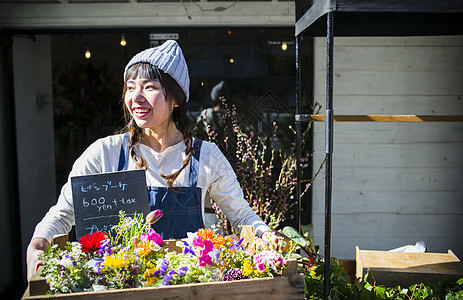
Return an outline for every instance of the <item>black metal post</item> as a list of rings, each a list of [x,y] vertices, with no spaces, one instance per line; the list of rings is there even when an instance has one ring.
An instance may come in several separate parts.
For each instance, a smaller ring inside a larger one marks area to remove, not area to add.
[[[295,40],[296,50],[296,99],[295,97],[296,105],[296,116],[295,120],[296,140],[296,166],[297,180],[296,191],[297,211],[296,215],[297,229],[300,233],[301,225],[301,141],[302,137],[301,128],[301,118],[300,120],[301,106],[300,100],[301,92],[301,85],[300,52],[300,37],[296,35],[296,42]]]
[[[324,273],[324,299],[328,299],[330,291],[330,270],[331,248],[331,211],[332,189],[332,163],[333,141],[333,52],[334,36],[333,23],[334,13],[330,11],[327,15],[327,46],[326,69],[326,103],[325,126],[325,158],[326,156],[325,173],[325,231],[324,254],[325,258]]]

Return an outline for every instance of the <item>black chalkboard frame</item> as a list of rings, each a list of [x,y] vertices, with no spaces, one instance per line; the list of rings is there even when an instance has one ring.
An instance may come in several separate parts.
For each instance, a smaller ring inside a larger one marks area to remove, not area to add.
[[[124,211],[127,216],[132,216],[136,213],[146,216],[149,212],[149,204],[148,191],[146,185],[146,175],[144,170],[132,170],[128,171],[123,171],[102,173],[78,176],[71,177],[71,182],[75,219],[75,223],[76,239],[93,232],[102,231],[109,233],[113,226],[119,224],[119,211]]]

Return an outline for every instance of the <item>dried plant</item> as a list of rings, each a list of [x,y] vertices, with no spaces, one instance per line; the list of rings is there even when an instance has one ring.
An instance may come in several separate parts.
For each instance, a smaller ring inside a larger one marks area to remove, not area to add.
[[[256,134],[251,126],[238,126],[238,118],[235,106],[229,107],[226,101],[222,99],[225,110],[223,117],[223,123],[222,132],[213,132],[209,126],[207,130],[209,141],[217,144],[230,162],[236,174],[246,199],[251,207],[271,229],[276,229],[287,218],[291,208],[297,204],[294,193],[297,183],[295,142],[292,143],[291,149],[285,151],[278,143],[277,133],[279,124],[273,123],[273,132],[270,137]],[[223,213],[215,202],[211,198],[212,206],[218,217],[217,227],[225,234],[235,234],[234,230]],[[308,124],[302,135],[302,153],[308,156],[307,142],[311,124]],[[303,182],[304,194],[308,190],[316,176],[313,176],[310,180]],[[307,158],[301,160],[301,164],[306,163]],[[295,130],[289,125],[295,137]],[[319,175],[320,167],[315,175]],[[245,125],[246,122],[239,122]],[[318,103],[315,108],[319,107]]]

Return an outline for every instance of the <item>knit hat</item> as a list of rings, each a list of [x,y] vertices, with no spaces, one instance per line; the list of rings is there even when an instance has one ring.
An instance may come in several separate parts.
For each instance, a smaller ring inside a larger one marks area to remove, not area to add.
[[[184,93],[187,101],[189,100],[189,87],[190,81],[188,73],[188,68],[181,49],[177,42],[173,40],[168,40],[160,46],[145,50],[135,55],[129,62],[125,68],[124,75],[124,80],[128,70],[132,65],[139,63],[148,63],[156,67],[172,77],[180,86]]]

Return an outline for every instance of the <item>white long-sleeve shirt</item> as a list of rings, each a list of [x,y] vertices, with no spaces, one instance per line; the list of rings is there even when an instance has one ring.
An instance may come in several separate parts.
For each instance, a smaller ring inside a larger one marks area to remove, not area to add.
[[[256,234],[260,236],[265,231],[270,230],[267,226],[252,210],[244,198],[243,193],[232,168],[228,161],[215,144],[203,141],[200,154],[197,186],[202,189],[202,212],[204,217],[205,198],[207,191],[225,214],[235,228],[239,225],[253,225],[256,230]],[[76,176],[117,171],[119,160],[120,151],[124,135],[118,134],[99,139],[87,148],[74,164],[67,182],[63,187],[60,195],[56,204],[52,206],[43,219],[36,226],[32,239],[39,237],[44,238],[50,242],[55,234],[67,234],[75,223],[70,177]],[[170,174],[178,170],[186,157],[185,152],[186,147],[183,141],[169,147],[161,153],[156,152],[148,146],[139,143],[135,145],[135,151],[144,158],[148,166],[146,173],[146,186],[167,186],[167,181],[160,176],[160,170],[164,174]],[[189,164],[179,175],[173,186],[188,186],[189,171]],[[135,163],[129,156],[127,170],[137,170]]]

